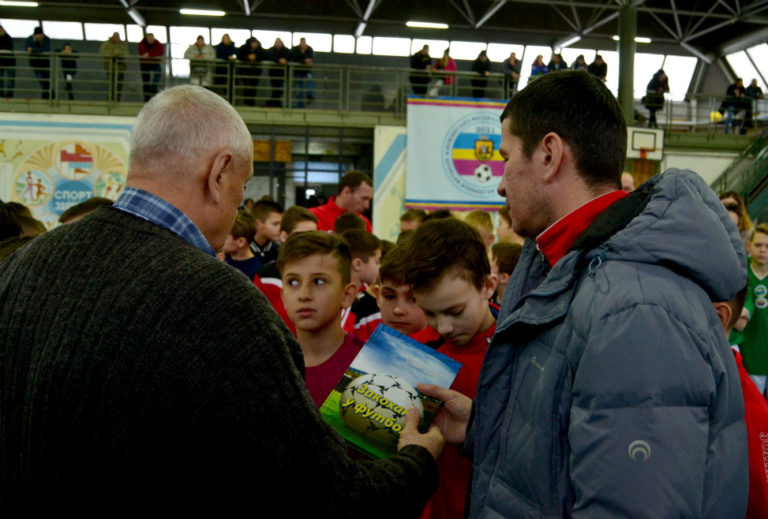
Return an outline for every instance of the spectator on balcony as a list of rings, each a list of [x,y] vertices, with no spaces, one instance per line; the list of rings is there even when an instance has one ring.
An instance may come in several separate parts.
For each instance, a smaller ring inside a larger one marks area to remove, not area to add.
[[[568,65],[563,59],[561,54],[557,53],[553,53],[550,61],[547,66],[548,70],[551,72],[556,72],[564,70],[568,70]]]
[[[485,97],[488,80],[492,70],[492,64],[488,58],[485,50],[482,50],[472,65],[472,71],[480,78],[474,78],[470,81],[473,88],[472,93],[473,97],[478,98]]]
[[[588,66],[588,72],[596,76],[604,82],[606,81],[607,75],[607,64],[603,59],[601,55],[597,54],[593,63]]]
[[[573,63],[572,62],[571,69],[574,70],[579,70],[588,71],[588,67],[589,67],[585,60],[584,55],[579,55]]]
[[[725,131],[726,135],[734,124],[734,117],[743,111],[744,117],[741,127],[741,135],[746,134],[747,128],[751,127],[752,123],[752,103],[750,98],[746,97],[746,93],[742,78],[737,78],[735,82],[728,87],[726,91],[726,96],[721,105],[719,111],[726,115]]]
[[[543,56],[538,54],[531,66],[531,72],[529,82],[538,78],[548,73],[549,69],[543,61]]]
[[[12,37],[0,25],[0,97],[9,98],[13,97],[15,86],[16,66],[16,62]]]
[[[206,43],[202,35],[198,35],[195,43],[189,46],[185,52],[184,57],[190,61],[190,83],[195,85],[207,87],[212,84],[212,65],[216,58],[215,52],[212,46]]]
[[[73,89],[73,79],[77,72],[77,59],[78,55],[77,51],[73,50],[71,43],[68,42],[64,44],[63,48],[58,51],[60,68],[64,78],[65,89],[69,100],[74,100]]]
[[[109,93],[109,101],[121,101],[126,67],[125,59],[128,55],[128,48],[126,43],[122,41],[118,32],[114,32],[111,38],[102,43],[100,47],[100,53],[103,58],[104,67],[108,75]]]
[[[663,69],[659,69],[653,76],[647,86],[646,94],[642,101],[649,112],[648,128],[657,128],[656,112],[664,108],[664,94],[669,92],[668,78]]]
[[[29,60],[34,73],[40,84],[42,92],[41,99],[49,99],[50,93],[50,83],[51,61],[50,55],[51,51],[51,41],[43,32],[42,27],[37,26],[32,35],[26,39],[26,49],[30,57]]]
[[[138,50],[140,58],[139,62],[142,79],[142,90],[145,103],[154,95],[158,92],[158,88],[162,72],[162,58],[164,55],[164,44],[160,42],[155,38],[153,33],[146,33],[145,37],[139,42]]]
[[[438,96],[441,86],[447,86],[450,91],[450,85],[455,83],[456,79],[454,74],[448,74],[451,72],[455,72],[457,68],[455,61],[450,55],[450,48],[445,48],[442,58],[436,60],[433,67],[434,72],[440,72],[435,79],[434,85],[429,90],[429,96]]]
[[[512,52],[509,57],[509,58],[504,61],[504,70],[507,87],[507,94],[510,96],[514,94],[517,88],[521,71],[522,62],[516,58],[516,53]]]
[[[268,106],[279,107],[283,107],[283,97],[286,67],[291,57],[291,51],[284,44],[281,38],[276,38],[273,46],[267,52],[267,59],[273,62],[269,69],[270,82],[272,89],[271,97],[267,104]]]
[[[314,99],[312,74],[311,69],[314,57],[314,49],[306,43],[306,39],[302,37],[299,44],[291,50],[291,61],[299,65],[294,70],[294,90],[297,101],[296,106],[300,108],[304,108],[304,98],[305,96],[309,105]]]
[[[261,45],[258,39],[251,37],[238,49],[237,54],[238,65],[237,72],[240,82],[243,86],[243,103],[248,106],[256,106],[257,89],[262,71],[261,63],[266,57],[266,52]]]
[[[234,79],[233,72],[234,64],[237,59],[237,47],[227,32],[222,37],[221,42],[214,47],[217,62],[214,71],[214,82],[217,92],[232,102],[233,96],[233,91]]]
[[[429,73],[432,69],[431,62],[431,58],[429,54],[429,45],[424,45],[420,50],[410,57],[410,68],[418,72],[410,75],[409,78],[413,92],[418,95],[425,95],[427,92],[427,85],[430,79]]]
[[[755,100],[760,99],[764,99],[764,95],[762,89],[758,85],[757,79],[753,79],[748,87],[746,87],[745,92],[746,96],[750,98]]]

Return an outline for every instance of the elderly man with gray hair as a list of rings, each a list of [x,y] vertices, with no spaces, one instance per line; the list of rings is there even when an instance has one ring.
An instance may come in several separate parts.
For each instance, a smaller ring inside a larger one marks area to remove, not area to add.
[[[374,462],[349,459],[343,441],[321,418],[302,380],[304,365],[298,344],[254,285],[234,269],[216,260],[214,252],[225,242],[252,171],[252,142],[248,129],[236,111],[220,97],[198,86],[181,86],[164,91],[148,102],[138,115],[132,136],[127,187],[112,207],[98,209],[76,222],[45,233],[0,265],[0,509],[5,517],[34,517],[76,514],[80,517],[198,516],[241,517],[251,513],[263,517],[348,516],[371,505],[398,511],[398,515],[416,516],[437,484],[436,461],[444,442],[437,428],[418,434],[416,416],[410,416],[396,456]]]

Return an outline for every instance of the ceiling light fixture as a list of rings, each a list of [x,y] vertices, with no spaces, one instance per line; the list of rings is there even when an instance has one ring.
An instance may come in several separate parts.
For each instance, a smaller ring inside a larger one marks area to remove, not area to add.
[[[38,2],[22,1],[4,0],[0,0],[0,6],[28,7],[38,7]]]
[[[638,36],[633,39],[637,43],[648,44],[652,43],[652,39],[647,37],[642,37]],[[620,41],[620,37],[617,35],[613,35],[612,38],[615,41]]]
[[[439,23],[416,21],[407,21],[406,24],[407,27],[416,28],[444,29],[448,29],[450,25],[443,23]]]
[[[222,17],[226,15],[225,11],[215,10],[208,10],[187,8],[183,8],[179,10],[180,14],[184,15],[207,16],[211,16]]]
[[[574,35],[574,36],[556,43],[555,43],[554,47],[560,49],[568,47],[580,41],[583,38],[579,35]]]

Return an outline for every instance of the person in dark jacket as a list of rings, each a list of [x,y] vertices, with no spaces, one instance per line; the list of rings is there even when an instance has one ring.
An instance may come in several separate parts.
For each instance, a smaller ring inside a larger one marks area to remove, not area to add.
[[[509,57],[509,58],[504,61],[504,72],[507,85],[507,91],[510,96],[516,92],[520,78],[522,62],[516,58],[516,53],[512,52]]]
[[[215,90],[229,100],[232,101],[233,97],[233,84],[234,79],[233,75],[234,65],[237,59],[237,48],[229,34],[225,33],[222,37],[221,42],[214,47],[216,55],[216,64],[214,70],[214,84],[217,86]]]
[[[549,72],[555,72],[564,70],[568,70],[568,65],[563,59],[561,54],[553,53],[550,61],[547,66]]]
[[[12,98],[14,94],[16,71],[16,59],[14,53],[13,38],[0,25],[0,97],[7,98]]]
[[[42,99],[49,99],[50,95],[51,54],[51,41],[43,32],[42,27],[35,27],[33,34],[26,39],[26,49],[29,55],[29,61],[35,75],[39,82],[41,89],[41,95]]]
[[[472,70],[478,77],[474,77],[471,79],[472,91],[472,97],[479,98],[485,97],[488,80],[492,69],[492,65],[485,50],[482,50],[472,65]]]
[[[291,51],[284,44],[280,38],[276,38],[273,46],[267,52],[267,59],[272,61],[268,72],[272,89],[271,97],[266,106],[283,107],[283,99],[285,76],[288,62],[291,58]]]
[[[603,59],[601,55],[597,54],[594,61],[588,67],[588,72],[594,75],[600,79],[605,83],[607,76],[607,64]]]
[[[659,69],[653,76],[647,86],[645,97],[643,99],[644,106],[648,109],[649,113],[648,128],[657,128],[656,111],[663,109],[664,103],[664,94],[669,92],[668,77],[663,69]]]
[[[410,68],[420,72],[415,74],[411,74],[409,78],[414,94],[423,95],[427,94],[427,85],[430,79],[429,73],[432,68],[428,45],[424,45],[420,50],[410,57]]]
[[[618,100],[599,79],[575,70],[545,74],[514,96],[502,113],[501,153],[506,167],[497,192],[506,199],[514,231],[527,238],[519,262],[506,288],[495,334],[485,355],[474,402],[453,391],[420,385],[420,391],[445,402],[437,418],[449,442],[463,442],[464,453],[474,460],[468,518],[553,518],[680,517],[744,519],[749,485],[744,407],[738,372],[712,301],[730,300],[747,283],[746,256],[739,232],[719,199],[698,174],[684,170],[667,170],[630,193],[618,189],[627,144],[626,127]]]
[[[306,43],[306,39],[302,37],[299,44],[291,49],[291,61],[298,65],[294,70],[294,88],[295,96],[297,100],[296,107],[304,108],[304,98],[306,97],[308,103],[311,103],[314,99],[313,85],[311,68],[314,58],[314,49]]]
[[[71,44],[68,42],[64,44],[63,48],[58,51],[59,63],[62,74],[64,78],[66,92],[69,100],[74,100],[73,87],[73,81],[77,71],[77,51],[74,51]]]
[[[572,62],[571,69],[574,70],[579,70],[588,71],[588,65],[585,60],[584,55],[579,55],[573,63]]]
[[[261,62],[266,58],[266,52],[262,47],[258,39],[251,37],[243,45],[238,48],[236,74],[242,87],[242,95],[243,103],[247,106],[255,106],[258,92],[258,86],[262,70]]]
[[[719,109],[720,113],[726,113],[725,133],[727,134],[734,123],[734,117],[743,111],[744,115],[741,127],[741,135],[746,134],[747,129],[752,126],[752,103],[750,98],[746,96],[746,92],[742,78],[736,78],[735,82],[727,87],[726,91],[726,95]]]

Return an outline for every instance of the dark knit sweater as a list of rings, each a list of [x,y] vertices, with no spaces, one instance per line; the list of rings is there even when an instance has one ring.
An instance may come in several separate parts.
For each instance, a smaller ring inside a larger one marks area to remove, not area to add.
[[[323,422],[302,381],[303,361],[299,346],[255,286],[237,271],[200,252],[179,237],[137,217],[109,208],[40,236],[0,266],[0,516],[5,518],[43,516],[110,517],[185,516],[234,517],[280,517],[415,516],[436,486],[436,465],[424,448],[410,446],[388,460],[374,462],[349,460],[342,439]]]

